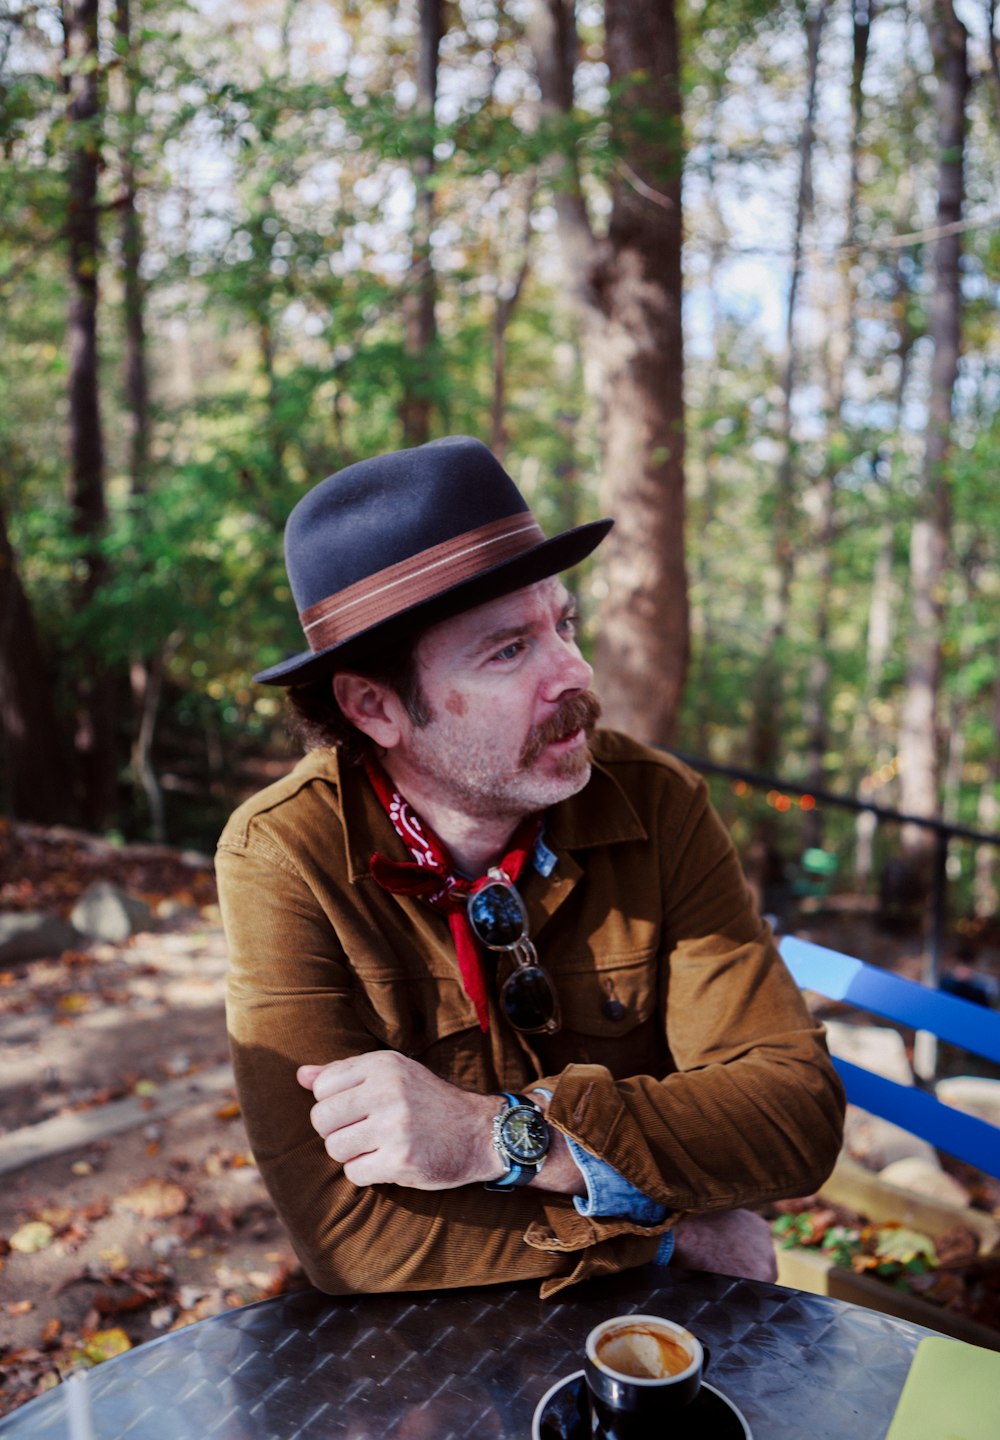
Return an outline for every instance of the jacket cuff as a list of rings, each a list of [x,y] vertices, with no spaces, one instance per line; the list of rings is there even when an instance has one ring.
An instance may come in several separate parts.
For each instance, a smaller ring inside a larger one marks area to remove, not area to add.
[[[543,1281],[541,1293],[544,1298],[571,1284],[593,1277],[657,1261],[664,1235],[670,1231],[679,1217],[672,1214],[657,1224],[644,1225],[622,1217],[597,1218],[580,1215],[576,1209],[564,1203],[560,1205],[546,1205],[543,1216],[533,1222],[524,1235],[525,1242],[533,1248],[556,1256],[565,1255],[567,1269]]]

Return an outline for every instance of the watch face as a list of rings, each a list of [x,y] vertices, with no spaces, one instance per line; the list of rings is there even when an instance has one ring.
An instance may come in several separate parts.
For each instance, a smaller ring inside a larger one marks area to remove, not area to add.
[[[536,1163],[546,1154],[549,1147],[549,1134],[548,1127],[541,1114],[535,1108],[520,1106],[511,1110],[503,1121],[501,1133],[504,1146],[515,1160],[525,1163]]]

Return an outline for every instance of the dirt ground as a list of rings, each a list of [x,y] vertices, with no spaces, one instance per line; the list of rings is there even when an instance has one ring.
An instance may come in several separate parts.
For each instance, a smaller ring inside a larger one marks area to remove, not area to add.
[[[156,918],[151,929],[120,945],[96,944],[0,972],[0,1049],[5,1054],[0,1097],[0,1152],[28,1127],[69,1115],[99,1126],[135,1096],[143,1115],[133,1127],[0,1175],[0,1415],[29,1399],[81,1364],[92,1363],[166,1330],[304,1283],[252,1160],[230,1080],[224,1013],[225,948],[209,865],[144,854],[131,860],[77,847],[72,837],[46,843],[39,835],[34,858],[7,850],[0,907],[25,909],[28,898],[66,911],[77,893],[95,878],[108,878],[149,902]],[[206,1078],[213,1086],[175,1109],[178,1093]]]

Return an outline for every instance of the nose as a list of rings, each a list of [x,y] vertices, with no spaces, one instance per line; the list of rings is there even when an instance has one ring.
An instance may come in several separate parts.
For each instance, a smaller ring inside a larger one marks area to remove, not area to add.
[[[557,647],[554,652],[544,688],[544,698],[549,701],[558,701],[571,694],[575,694],[590,688],[593,677],[593,669],[580,653],[575,643],[568,643],[563,637],[558,637],[555,643]]]

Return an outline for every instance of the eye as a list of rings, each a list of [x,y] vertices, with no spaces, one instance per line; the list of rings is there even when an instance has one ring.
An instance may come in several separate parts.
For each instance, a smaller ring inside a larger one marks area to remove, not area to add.
[[[558,627],[561,633],[567,638],[574,639],[578,633],[580,621],[579,615],[575,610],[562,617]]]
[[[525,647],[525,642],[518,640],[510,643],[497,652],[492,656],[492,660],[509,661],[516,659]]]

